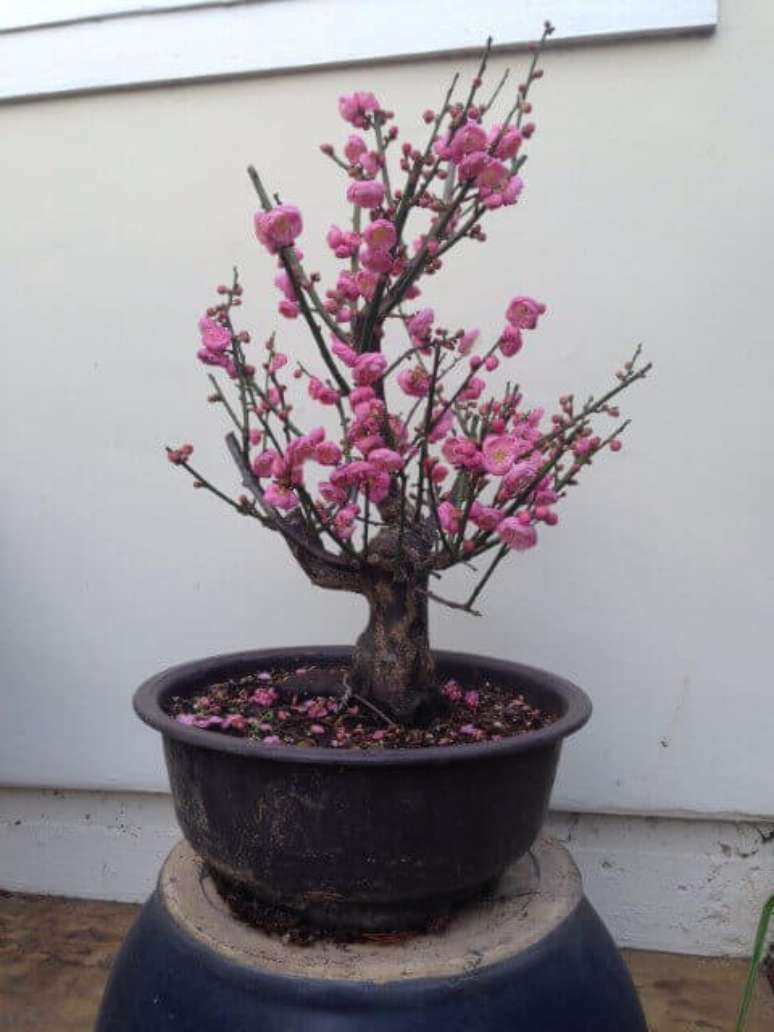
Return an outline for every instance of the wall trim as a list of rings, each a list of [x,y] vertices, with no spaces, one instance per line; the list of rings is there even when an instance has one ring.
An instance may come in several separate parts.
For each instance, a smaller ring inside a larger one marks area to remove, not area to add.
[[[572,43],[713,31],[718,22],[718,0],[528,0],[504,5],[501,0],[479,0],[475,6],[439,0],[285,0],[189,0],[176,4],[168,0],[77,0],[64,18],[61,5],[47,0],[13,0],[0,11],[0,101],[292,70],[475,51],[490,33],[499,49],[522,48],[538,35],[547,16],[557,25],[556,42]]]

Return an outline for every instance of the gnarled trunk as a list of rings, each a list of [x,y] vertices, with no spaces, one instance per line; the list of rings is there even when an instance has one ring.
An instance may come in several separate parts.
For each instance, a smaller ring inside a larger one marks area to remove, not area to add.
[[[376,570],[369,573],[368,582],[363,592],[370,606],[370,618],[367,626],[358,639],[354,648],[352,673],[354,690],[402,723],[411,723],[419,720],[431,710],[433,701],[434,664],[429,644],[428,619],[427,574],[396,581],[391,573]]]

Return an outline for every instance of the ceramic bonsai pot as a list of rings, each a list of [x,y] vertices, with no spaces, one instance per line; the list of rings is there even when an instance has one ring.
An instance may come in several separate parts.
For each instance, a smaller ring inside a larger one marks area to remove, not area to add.
[[[563,739],[586,723],[592,710],[586,694],[569,682],[534,668],[478,656],[443,651],[435,654],[440,677],[455,677],[468,684],[485,677],[511,686],[554,718],[546,728],[501,741],[439,747],[369,751],[270,746],[177,723],[166,710],[173,696],[187,697],[207,684],[267,668],[293,669],[299,665],[340,665],[351,657],[351,649],[335,646],[246,652],[224,655],[176,666],[146,681],[135,694],[135,710],[144,721],[161,732],[177,816],[187,840],[221,880],[246,890],[258,901],[303,914],[311,923],[333,928],[382,929],[420,928],[461,901],[481,893],[532,846],[544,820]]]

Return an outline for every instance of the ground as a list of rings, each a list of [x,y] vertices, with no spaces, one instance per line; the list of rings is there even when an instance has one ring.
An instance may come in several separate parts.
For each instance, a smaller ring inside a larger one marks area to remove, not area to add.
[[[0,1031],[12,1032],[91,1032],[110,964],[138,909],[135,905],[0,893]],[[642,999],[651,1032],[731,1032],[746,972],[744,961],[730,961],[627,950],[626,957]],[[774,996],[764,978],[760,980],[747,1032],[770,1032],[774,1025]]]

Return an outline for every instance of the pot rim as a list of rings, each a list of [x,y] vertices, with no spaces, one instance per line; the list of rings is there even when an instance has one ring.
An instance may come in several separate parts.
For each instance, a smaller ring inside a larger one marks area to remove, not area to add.
[[[527,682],[543,690],[553,693],[563,707],[562,714],[546,727],[497,741],[384,750],[339,750],[325,746],[303,748],[285,744],[270,745],[182,724],[165,712],[161,703],[173,694],[176,686],[182,687],[193,678],[206,680],[209,671],[222,674],[231,664],[262,663],[319,657],[334,661],[351,657],[352,646],[321,645],[252,650],[215,655],[171,666],[144,681],[133,695],[133,707],[142,721],[165,736],[189,746],[251,758],[284,763],[344,766],[383,766],[439,764],[523,753],[555,745],[585,725],[591,716],[592,704],[587,694],[572,682],[536,667],[470,653],[433,649],[434,657],[444,666],[464,665],[484,668],[492,674]]]

